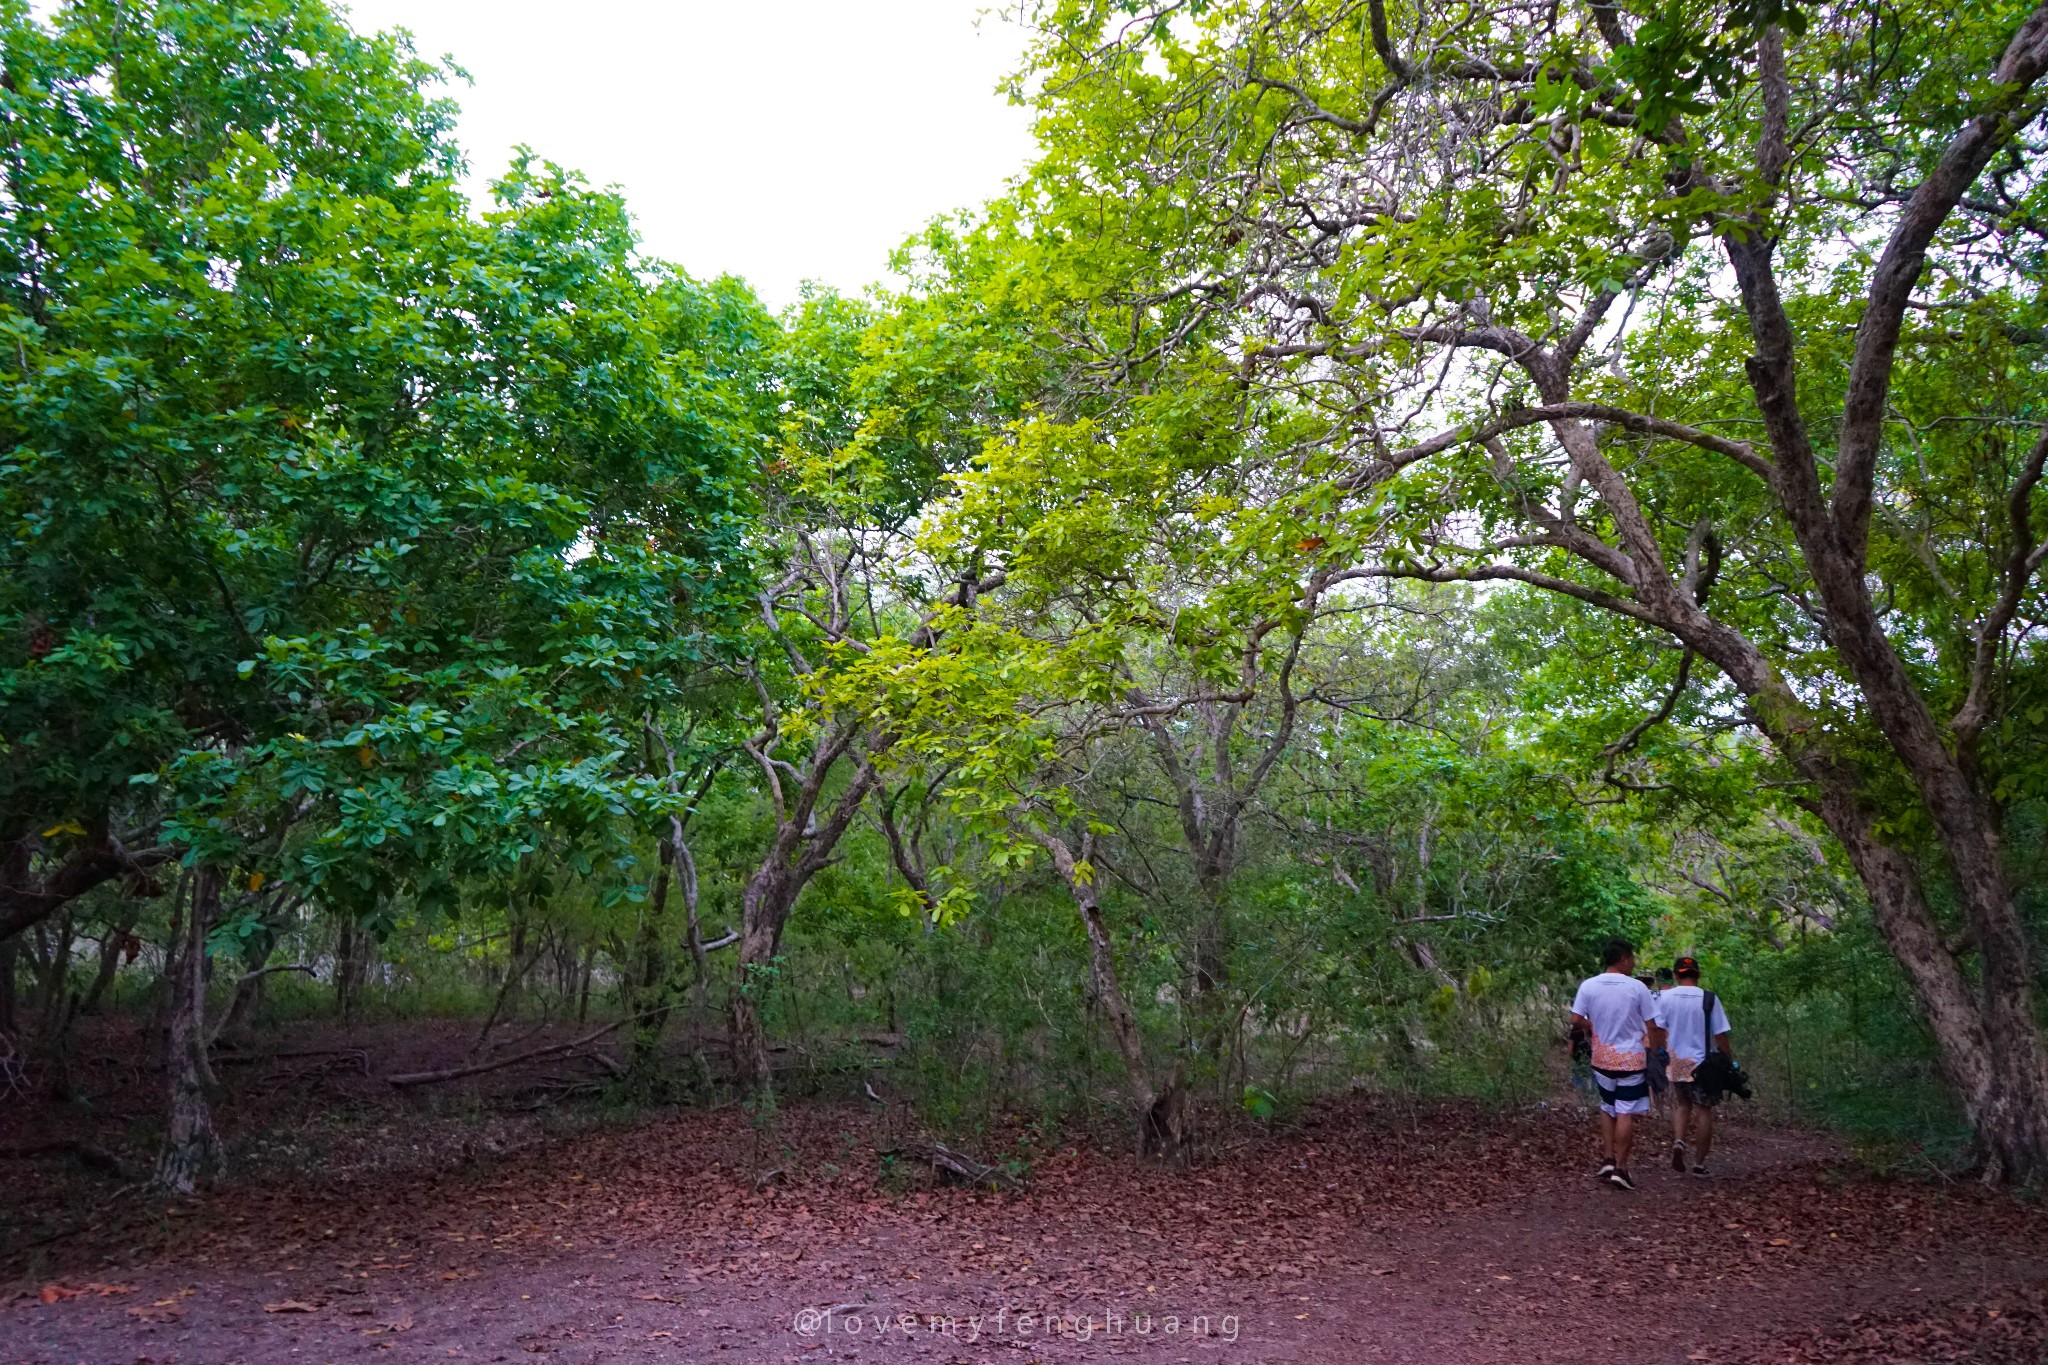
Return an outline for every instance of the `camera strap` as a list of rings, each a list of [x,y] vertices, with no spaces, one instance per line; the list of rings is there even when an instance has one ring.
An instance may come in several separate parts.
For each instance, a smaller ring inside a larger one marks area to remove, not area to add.
[[[1704,1029],[1703,1056],[1699,1066],[1700,1071],[1708,1071],[1710,1062],[1717,1056],[1715,1034],[1712,1026],[1717,1000],[1715,993],[1710,990],[1703,990]],[[1722,1077],[1723,1067],[1713,1067],[1714,1074]],[[1727,1060],[1732,1065],[1732,1058]]]

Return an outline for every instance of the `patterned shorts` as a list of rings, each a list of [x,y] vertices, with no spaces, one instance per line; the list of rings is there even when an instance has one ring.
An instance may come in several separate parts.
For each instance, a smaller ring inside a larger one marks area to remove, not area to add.
[[[1594,1076],[1600,1099],[1601,1113],[1613,1116],[1651,1113],[1650,1087],[1644,1071],[1616,1072],[1596,1069]]]
[[[1702,1108],[1712,1108],[1718,1105],[1722,1097],[1720,1092],[1703,1090],[1692,1080],[1673,1082],[1675,1091],[1680,1102],[1686,1103]]]

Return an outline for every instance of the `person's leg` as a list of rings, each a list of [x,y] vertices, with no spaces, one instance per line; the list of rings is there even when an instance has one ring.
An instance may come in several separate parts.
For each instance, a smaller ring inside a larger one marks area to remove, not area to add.
[[[1614,1162],[1614,1153],[1616,1118],[1603,1109],[1598,1114],[1598,1136],[1599,1154],[1603,1165]]]
[[[1630,1153],[1633,1145],[1635,1115],[1629,1114],[1619,1114],[1612,1121],[1612,1155],[1617,1169],[1624,1171],[1628,1169]]]
[[[1695,1108],[1691,1102],[1689,1088],[1682,1084],[1674,1084],[1672,1088],[1673,1156],[1674,1169],[1683,1169],[1692,1116]]]
[[[1690,1157],[1695,1166],[1704,1166],[1709,1156],[1714,1138],[1715,1116],[1712,1108],[1697,1105],[1693,1129],[1696,1136],[1690,1147]]]

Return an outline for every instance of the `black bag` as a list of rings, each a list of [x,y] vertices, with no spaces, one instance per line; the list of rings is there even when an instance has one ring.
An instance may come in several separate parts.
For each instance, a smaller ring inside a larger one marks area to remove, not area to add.
[[[1705,1016],[1705,1058],[1695,1069],[1693,1081],[1702,1093],[1716,1097],[1726,1093],[1733,1093],[1747,1100],[1752,1097],[1750,1081],[1738,1064],[1716,1047],[1712,1024],[1716,1000],[1713,991],[1705,991],[1703,1001]]]

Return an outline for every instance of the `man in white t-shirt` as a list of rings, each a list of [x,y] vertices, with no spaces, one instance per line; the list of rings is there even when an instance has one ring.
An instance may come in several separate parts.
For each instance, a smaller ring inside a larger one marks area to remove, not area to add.
[[[1730,1026],[1720,999],[1712,999],[1712,1020],[1708,1020],[1708,996],[1699,985],[1700,967],[1695,957],[1678,958],[1673,968],[1677,984],[1657,997],[1657,1022],[1668,1036],[1669,1072],[1674,1100],[1672,1166],[1675,1171],[1685,1172],[1689,1157],[1693,1175],[1705,1178],[1714,1136],[1714,1106],[1719,1103],[1720,1094],[1702,1089],[1693,1082],[1695,1069],[1705,1060],[1709,1047],[1732,1056]]]
[[[1600,1095],[1599,1124],[1600,1166],[1596,1177],[1627,1191],[1635,1188],[1627,1170],[1636,1116],[1650,1112],[1650,1091],[1645,1073],[1647,1049],[1663,1042],[1656,1020],[1656,1003],[1651,991],[1636,979],[1634,948],[1625,938],[1610,938],[1603,952],[1604,971],[1580,983],[1571,1010],[1572,1023],[1591,1035],[1593,1076]]]

